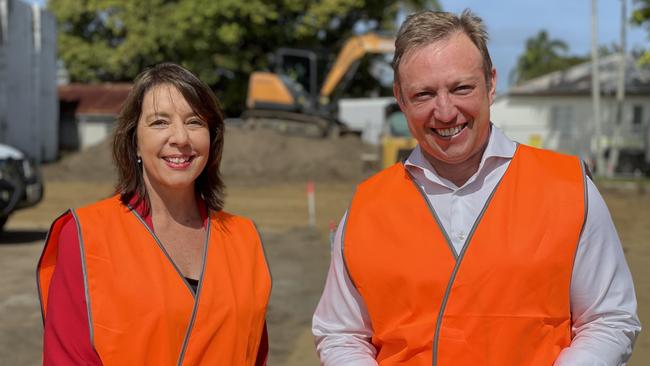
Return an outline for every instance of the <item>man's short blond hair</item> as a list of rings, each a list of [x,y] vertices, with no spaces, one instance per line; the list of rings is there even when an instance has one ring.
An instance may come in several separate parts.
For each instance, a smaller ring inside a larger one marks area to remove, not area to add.
[[[491,88],[491,78],[493,66],[487,47],[488,36],[483,20],[466,8],[460,16],[447,12],[423,11],[409,15],[399,29],[395,43],[395,51],[392,64],[395,81],[399,82],[398,73],[399,65],[406,54],[435,42],[446,39],[459,32],[464,33],[478,49],[483,59],[483,69],[488,89]]]

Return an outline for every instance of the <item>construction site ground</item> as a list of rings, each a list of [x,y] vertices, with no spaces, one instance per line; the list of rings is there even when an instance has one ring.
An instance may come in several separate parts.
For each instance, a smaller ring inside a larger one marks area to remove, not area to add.
[[[291,171],[284,180],[280,171],[266,177],[263,164],[255,170],[245,165],[246,153],[255,154],[255,144],[242,144],[245,151],[227,152],[223,160],[233,159],[250,171],[235,174],[233,168],[223,169],[234,173],[224,176],[228,185],[226,210],[254,218],[262,234],[273,277],[273,289],[268,314],[271,353],[268,365],[303,366],[318,365],[310,331],[311,316],[321,294],[329,261],[329,227],[331,222],[337,223],[350,202],[355,186],[368,172],[360,165],[352,164],[347,171],[331,169],[341,158],[338,154],[347,155],[347,160],[360,160],[358,154],[364,148],[352,146],[339,152],[332,152],[332,164],[325,163],[320,170],[316,164]],[[50,222],[66,209],[90,203],[111,194],[113,181],[110,170],[104,175],[93,176],[99,164],[106,164],[98,156],[106,153],[106,147],[101,150],[91,151],[86,158],[95,160],[82,162],[82,155],[69,157],[44,169],[46,180],[45,198],[38,206],[19,212],[9,220],[5,231],[0,238],[0,365],[38,365],[41,361],[42,324],[35,281],[35,269]],[[650,221],[646,213],[650,205],[650,186],[642,186],[649,191],[644,192],[637,183],[617,183],[607,182],[600,185],[619,232],[635,282],[641,321],[650,322]],[[630,366],[650,365],[650,331],[639,336]],[[306,183],[310,178],[315,180],[316,204],[316,226],[310,228],[307,212]],[[303,148],[318,147],[321,142],[305,140]],[[276,150],[278,160],[291,160],[292,156]],[[353,140],[336,144],[359,145]],[[257,159],[263,159],[261,152]]]

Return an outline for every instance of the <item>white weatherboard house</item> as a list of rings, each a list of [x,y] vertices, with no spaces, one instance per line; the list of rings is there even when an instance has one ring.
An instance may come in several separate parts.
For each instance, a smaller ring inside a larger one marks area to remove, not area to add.
[[[592,159],[594,128],[591,89],[591,63],[587,62],[562,71],[554,72],[534,79],[513,87],[504,95],[497,96],[491,110],[491,120],[509,136],[519,142],[576,155],[587,160]],[[626,61],[625,97],[620,132],[622,138],[619,170],[628,171],[643,163],[648,148],[650,124],[650,66],[640,66],[633,57],[627,56]],[[601,58],[599,63],[601,98],[601,120],[604,146],[607,146],[613,133],[616,119],[616,89],[620,56],[616,54]]]

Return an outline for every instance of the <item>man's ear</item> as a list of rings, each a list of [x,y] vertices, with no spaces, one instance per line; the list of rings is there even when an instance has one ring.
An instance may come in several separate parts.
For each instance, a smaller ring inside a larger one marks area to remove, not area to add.
[[[497,74],[496,70],[497,69],[493,68],[490,77],[490,88],[488,91],[489,104],[492,105],[493,102],[495,97],[496,92]]]
[[[404,102],[402,92],[398,81],[394,81],[393,84],[393,93],[396,100],[401,110],[404,110]]]

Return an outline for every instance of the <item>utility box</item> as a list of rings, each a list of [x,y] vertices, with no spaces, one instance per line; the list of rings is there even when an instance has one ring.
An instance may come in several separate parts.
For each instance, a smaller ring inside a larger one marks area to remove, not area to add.
[[[58,152],[58,105],[56,71],[56,24],[54,16],[47,11],[35,5],[31,5],[19,0],[0,0],[0,143],[4,143],[19,149],[36,162],[56,160]]]

